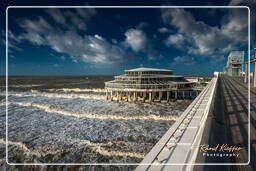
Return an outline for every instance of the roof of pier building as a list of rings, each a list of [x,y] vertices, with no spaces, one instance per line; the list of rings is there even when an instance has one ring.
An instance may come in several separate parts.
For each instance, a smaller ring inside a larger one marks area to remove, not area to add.
[[[164,69],[152,68],[148,68],[140,67],[142,68],[138,68],[127,70],[124,71],[127,72],[134,72],[149,71],[165,71],[170,72],[173,70]]]
[[[138,68],[127,70],[125,70],[125,75],[129,76],[140,75],[140,76],[143,75],[143,76],[148,75],[172,75],[172,70],[165,69],[151,68],[145,68],[141,67],[143,68]]]

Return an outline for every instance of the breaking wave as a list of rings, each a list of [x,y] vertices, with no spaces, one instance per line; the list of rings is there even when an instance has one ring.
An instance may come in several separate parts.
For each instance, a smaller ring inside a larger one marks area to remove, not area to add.
[[[74,94],[70,93],[68,94],[54,93],[38,92],[33,92],[29,93],[23,92],[17,93],[13,92],[9,92],[8,95],[9,96],[26,97],[41,97],[39,96],[43,97],[56,98],[67,98],[71,99],[76,98],[89,99],[93,99],[100,100],[105,99],[105,96],[101,95],[89,94]],[[5,93],[0,94],[3,95],[5,95]]]
[[[155,120],[172,121],[177,119],[178,117],[177,115],[167,116],[146,115],[132,116],[121,116],[109,114],[96,114],[84,113],[80,113],[62,110],[51,107],[53,106],[44,105],[32,102],[8,102],[9,104],[13,104],[28,107],[35,107],[45,111],[45,112],[52,113],[56,113],[68,116],[72,116],[80,118],[102,119],[111,119],[130,120],[138,120],[136,119],[142,120],[146,120],[150,119]]]
[[[86,145],[94,152],[104,156],[125,156],[133,158],[142,158],[147,154],[143,153],[129,152],[116,150],[110,151],[100,146],[105,144],[107,143],[92,143],[89,141],[85,141],[87,142],[82,144],[85,145]],[[32,150],[27,147],[24,143],[19,142],[15,142],[8,140],[8,145],[14,146],[18,148],[27,153],[28,153],[28,155],[32,156],[34,155],[38,157],[49,155],[49,154],[54,155],[58,153],[61,153],[62,151],[61,149],[53,150]],[[5,139],[0,139],[0,143],[2,144],[6,144],[6,143]]]
[[[185,109],[185,106],[178,103],[160,104],[162,103],[136,103],[107,101],[105,98],[104,89],[59,88],[61,89],[49,89],[22,91],[8,91],[8,111],[9,137],[10,153],[13,161],[19,160],[23,162],[59,162],[63,163],[68,162],[82,163],[107,162],[138,163],[145,156],[158,140],[169,128]],[[1,109],[6,104],[4,98],[0,102]],[[0,139],[0,144],[5,144],[4,139]],[[3,90],[0,95],[5,96],[5,92]],[[5,117],[5,115],[1,115],[0,117]]]
[[[96,89],[88,89],[74,88],[63,88],[59,89],[47,89],[47,91],[52,92],[91,92],[100,93],[98,92],[102,93],[105,93],[106,91],[106,89],[98,89],[100,88]]]

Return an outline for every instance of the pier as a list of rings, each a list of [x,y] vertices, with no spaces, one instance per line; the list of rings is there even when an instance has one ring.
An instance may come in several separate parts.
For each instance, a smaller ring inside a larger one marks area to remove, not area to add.
[[[105,82],[106,96],[107,100],[124,101],[129,101],[136,102],[134,101],[153,102],[169,102],[170,100],[183,99],[194,99],[201,91],[204,87],[196,83],[187,81],[183,76],[177,75],[173,75],[172,70],[151,68],[135,68],[137,69],[125,70],[125,75],[115,76],[115,79],[111,81]]]
[[[248,84],[244,84],[244,77],[234,77],[223,74],[221,74],[213,78],[210,82],[183,113],[179,118],[145,157],[135,170],[138,171],[152,171],[156,170],[167,171],[172,170],[179,171],[184,170],[188,171],[193,170],[198,171],[211,170],[209,171],[220,170],[247,170],[251,171],[256,170],[256,104],[256,89],[251,86],[250,96],[251,96],[250,106],[248,102]],[[213,147],[219,144],[226,144],[230,146],[242,147],[238,157],[226,157],[222,158],[205,156],[200,152],[199,147],[205,144]],[[249,105],[251,116],[248,123],[248,115]]]

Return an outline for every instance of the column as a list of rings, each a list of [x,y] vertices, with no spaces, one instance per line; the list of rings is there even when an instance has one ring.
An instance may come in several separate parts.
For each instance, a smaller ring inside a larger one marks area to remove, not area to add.
[[[185,91],[183,89],[182,94],[184,100],[185,98]]]
[[[133,101],[136,101],[136,92],[133,92]]]
[[[175,99],[177,99],[177,91],[175,91]]]
[[[155,99],[155,96],[156,92],[152,92],[152,101],[156,100]]]
[[[160,91],[159,94],[159,101],[161,101],[162,97],[162,93],[164,92]]]
[[[119,101],[119,92],[117,90],[116,94],[117,98],[117,101]]]
[[[112,102],[113,98],[113,91],[111,89],[110,95],[110,99]]]
[[[149,92],[149,102],[152,102],[152,92]]]
[[[132,93],[128,92],[128,98],[127,96],[128,101],[131,101],[131,94]]]
[[[108,101],[108,89],[106,92],[106,98]]]
[[[170,92],[168,90],[167,93],[167,103],[169,100]]]
[[[143,102],[145,102],[146,96],[146,92],[143,92]]]

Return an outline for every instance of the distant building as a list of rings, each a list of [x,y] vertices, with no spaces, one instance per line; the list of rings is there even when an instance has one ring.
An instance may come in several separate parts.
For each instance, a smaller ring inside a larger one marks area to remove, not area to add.
[[[233,51],[229,54],[226,67],[226,71],[229,76],[240,76],[242,71],[243,62],[244,56],[244,51]]]
[[[189,82],[182,76],[177,75],[173,75],[172,70],[151,68],[135,68],[137,69],[125,70],[125,75],[115,76],[113,81],[105,82],[105,87],[107,91],[107,99],[113,100],[140,101],[138,100],[145,101],[159,101],[164,100],[169,101],[169,99],[173,97],[175,100],[179,97],[183,98],[187,97],[191,97],[194,92],[193,89],[195,83]]]

